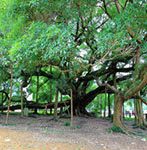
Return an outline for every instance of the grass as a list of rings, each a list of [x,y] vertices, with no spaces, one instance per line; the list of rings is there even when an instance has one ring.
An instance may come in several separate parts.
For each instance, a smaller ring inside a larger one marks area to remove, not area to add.
[[[125,117],[124,120],[127,121],[133,121],[134,119],[135,118]]]
[[[64,121],[64,126],[70,126],[71,123],[67,121],[65,123]]]
[[[0,125],[5,126],[16,126],[16,124],[9,124],[11,123],[7,124],[3,123],[4,124],[0,124]]]
[[[107,132],[112,133],[112,132],[119,133],[124,133],[124,131],[119,127],[113,126],[107,130],[109,131]]]

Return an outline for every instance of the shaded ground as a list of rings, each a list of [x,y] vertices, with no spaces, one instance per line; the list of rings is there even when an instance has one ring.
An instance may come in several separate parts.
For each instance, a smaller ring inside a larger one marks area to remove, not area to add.
[[[4,125],[5,117],[4,115],[0,115],[0,150],[146,150],[147,146],[147,140],[146,142],[147,135],[147,131],[138,130],[138,132],[141,136],[138,137],[134,136],[128,136],[123,134],[113,133],[108,133],[108,129],[111,125],[110,121],[105,120],[101,119],[91,118],[80,118],[78,117],[74,118],[74,129],[66,125],[70,124],[68,119],[60,119],[56,122],[51,119],[51,117],[46,116],[26,117],[14,116],[10,116],[8,127]]]

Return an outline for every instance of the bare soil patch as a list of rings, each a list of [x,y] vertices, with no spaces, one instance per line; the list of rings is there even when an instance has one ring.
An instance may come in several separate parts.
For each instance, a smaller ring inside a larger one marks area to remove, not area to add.
[[[147,141],[145,141],[147,135],[147,131],[138,130],[141,136],[128,136],[124,134],[116,133],[109,133],[108,128],[112,126],[111,122],[107,120],[94,118],[88,118],[74,117],[74,129],[68,126],[64,126],[71,120],[67,119],[60,119],[57,122],[53,121],[51,117],[47,116],[23,117],[23,118],[17,115],[11,115],[9,121],[9,125],[7,126],[4,125],[5,119],[5,115],[0,115],[0,150],[146,150],[147,146]]]

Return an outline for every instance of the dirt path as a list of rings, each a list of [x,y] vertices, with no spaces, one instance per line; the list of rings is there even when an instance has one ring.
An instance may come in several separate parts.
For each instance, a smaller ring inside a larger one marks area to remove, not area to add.
[[[109,133],[107,129],[113,125],[109,121],[101,119],[89,118],[74,118],[74,128],[70,128],[69,126],[64,126],[70,121],[67,119],[61,119],[57,122],[53,121],[50,117],[40,116],[34,117],[22,118],[19,116],[10,116],[9,126],[3,125],[4,120],[5,116],[1,115],[0,118],[0,150],[147,150],[147,144],[146,139],[147,135],[147,131],[138,131],[144,136],[138,137],[134,137],[128,136],[123,134]]]
[[[31,134],[28,132],[15,131],[8,129],[0,129],[0,150],[87,150],[87,149],[80,145],[67,143],[53,142],[38,141],[39,140],[35,139],[33,134]]]

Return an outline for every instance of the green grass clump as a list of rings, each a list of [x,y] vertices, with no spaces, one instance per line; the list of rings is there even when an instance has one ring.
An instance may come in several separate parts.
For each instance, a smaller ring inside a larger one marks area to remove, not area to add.
[[[70,122],[64,122],[64,126],[70,126]]]
[[[133,121],[134,119],[135,118],[125,117],[124,120],[127,121]]]
[[[16,126],[16,124],[12,124],[8,123],[10,124],[0,124],[3,126]]]
[[[120,133],[124,133],[124,132],[121,128],[116,126],[112,126],[112,127],[108,129],[108,132],[113,132]]]

